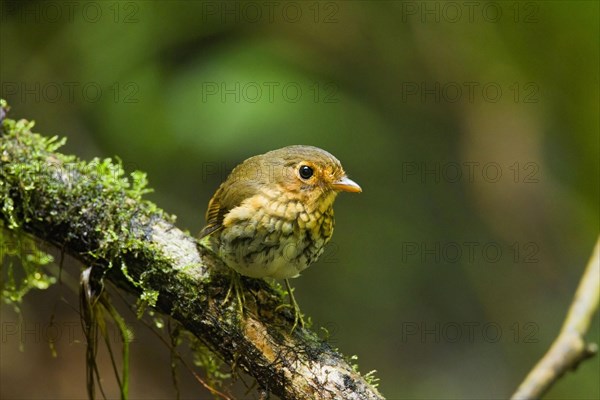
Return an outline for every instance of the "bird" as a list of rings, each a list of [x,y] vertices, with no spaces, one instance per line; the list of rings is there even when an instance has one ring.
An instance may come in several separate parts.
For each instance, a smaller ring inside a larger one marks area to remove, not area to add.
[[[235,273],[252,278],[284,279],[294,312],[294,329],[299,322],[303,326],[303,320],[288,279],[298,277],[302,271],[315,262],[324,251],[333,234],[334,224],[333,202],[339,192],[361,193],[361,187],[347,176],[339,160],[327,151],[317,147],[305,145],[292,145],[251,157],[235,167],[210,199],[205,216],[206,224],[198,237],[207,241],[207,246]],[[241,305],[244,301],[239,294],[239,276],[232,281],[238,294],[238,300]]]

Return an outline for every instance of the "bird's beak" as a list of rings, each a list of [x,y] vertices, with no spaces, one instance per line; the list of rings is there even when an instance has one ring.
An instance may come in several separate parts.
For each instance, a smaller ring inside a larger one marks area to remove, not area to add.
[[[345,176],[339,180],[335,182],[331,185],[334,190],[339,191],[358,193],[362,192],[362,190],[360,186],[355,182],[348,178],[348,177]]]

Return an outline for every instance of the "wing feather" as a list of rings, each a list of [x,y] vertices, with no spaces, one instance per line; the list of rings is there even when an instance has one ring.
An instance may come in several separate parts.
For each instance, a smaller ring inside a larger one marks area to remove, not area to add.
[[[222,185],[214,195],[209,202],[205,217],[206,221],[206,226],[200,231],[199,238],[201,239],[222,228],[223,226],[222,224],[224,217],[229,210],[223,208],[220,201],[222,193]]]
[[[223,228],[223,222],[229,211],[238,206],[246,199],[251,197],[259,192],[260,188],[270,179],[268,172],[272,170],[276,170],[273,165],[265,166],[263,162],[264,155],[252,157],[246,160],[241,164],[235,167],[223,184],[219,188],[209,202],[206,214],[206,225],[201,231],[199,235],[200,239]]]

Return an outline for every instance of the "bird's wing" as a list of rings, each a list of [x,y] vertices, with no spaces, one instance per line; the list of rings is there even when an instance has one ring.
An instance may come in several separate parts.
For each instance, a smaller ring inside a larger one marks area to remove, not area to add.
[[[222,228],[223,226],[222,224],[224,217],[228,210],[222,207],[220,199],[222,194],[222,187],[220,187],[214,195],[209,202],[208,207],[205,218],[206,218],[206,225],[201,231],[199,235],[200,239]]]
[[[243,200],[252,195],[255,190],[256,183],[250,182],[246,180],[227,179],[219,188],[209,202],[205,218],[206,220],[206,225],[201,231],[199,235],[200,239],[223,228],[223,222],[229,211],[241,204]]]
[[[268,179],[267,171],[266,167],[260,164],[261,156],[256,156],[250,158],[235,168],[223,184],[219,188],[209,202],[206,214],[206,219],[207,223],[200,233],[200,239],[218,230],[223,228],[223,222],[229,211],[238,206],[246,199],[257,193],[259,189],[264,183],[261,179]],[[254,169],[249,172],[242,169],[246,165],[254,161]]]

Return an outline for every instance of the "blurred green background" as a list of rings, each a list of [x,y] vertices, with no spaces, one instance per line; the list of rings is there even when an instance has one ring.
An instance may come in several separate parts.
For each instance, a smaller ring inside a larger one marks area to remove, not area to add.
[[[508,397],[556,336],[599,231],[599,2],[423,2],[367,1],[281,2],[149,1],[144,2],[2,1],[1,13],[0,94],[12,106],[11,117],[36,119],[38,132],[68,137],[65,151],[85,158],[119,156],[128,170],[146,170],[155,192],[148,197],[178,218],[178,226],[195,233],[201,230],[206,203],[233,166],[250,156],[290,144],[311,144],[333,152],[363,189],[362,195],[341,195],[336,202],[336,230],[330,247],[320,261],[292,283],[304,312],[330,331],[330,341],[347,355],[356,354],[363,374],[377,368],[381,392],[390,399],[499,399]],[[1,398],[85,398],[84,352],[75,296],[61,285],[26,297],[21,321],[10,306],[2,306]],[[173,398],[168,350],[132,318],[128,318],[137,336],[132,346],[132,399]],[[598,356],[561,380],[548,395],[549,399],[596,399],[600,397]],[[61,330],[54,359],[44,339],[51,334],[43,330],[54,311]],[[183,398],[210,398],[188,373],[181,371]],[[102,364],[109,395],[117,396],[108,362]],[[588,339],[600,341],[597,316]],[[80,266],[71,261],[70,271],[75,277]]]

